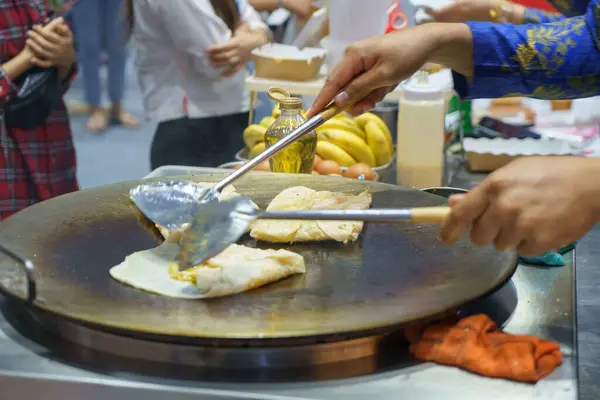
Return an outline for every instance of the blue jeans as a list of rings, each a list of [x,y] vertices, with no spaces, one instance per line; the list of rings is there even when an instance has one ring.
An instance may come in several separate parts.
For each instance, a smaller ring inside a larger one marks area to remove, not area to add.
[[[85,97],[87,104],[93,107],[101,105],[101,89],[100,72],[102,51],[105,50],[108,57],[108,92],[110,100],[114,105],[120,103],[123,97],[126,60],[126,44],[127,40],[124,7],[124,0],[86,0],[79,3],[73,10],[73,21],[75,26],[78,51],[78,60],[84,81]]]

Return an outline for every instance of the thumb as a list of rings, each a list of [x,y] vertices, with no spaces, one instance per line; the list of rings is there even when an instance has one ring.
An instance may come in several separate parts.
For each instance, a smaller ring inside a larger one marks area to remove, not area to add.
[[[448,202],[450,207],[454,207],[455,205],[459,204],[462,199],[467,195],[465,194],[457,194],[450,196]]]

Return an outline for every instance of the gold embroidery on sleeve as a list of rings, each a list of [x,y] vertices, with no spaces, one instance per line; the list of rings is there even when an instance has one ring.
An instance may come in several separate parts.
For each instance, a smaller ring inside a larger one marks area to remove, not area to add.
[[[526,32],[527,38],[526,42],[518,45],[514,55],[511,59],[517,62],[522,73],[526,74],[532,71],[543,71],[546,75],[550,75],[564,65],[566,57],[570,49],[575,48],[577,44],[572,36],[582,36],[585,25],[585,18],[582,16],[530,27]]]

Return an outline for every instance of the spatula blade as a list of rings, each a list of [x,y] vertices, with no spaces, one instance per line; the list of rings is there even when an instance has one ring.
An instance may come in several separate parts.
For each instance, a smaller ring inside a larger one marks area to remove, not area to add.
[[[256,216],[258,211],[252,202],[245,197],[241,196],[218,202],[213,201],[206,203],[199,204],[194,217],[190,225],[184,232],[180,243],[182,247],[178,256],[179,270],[185,270],[201,264],[220,253],[246,233],[251,222]]]

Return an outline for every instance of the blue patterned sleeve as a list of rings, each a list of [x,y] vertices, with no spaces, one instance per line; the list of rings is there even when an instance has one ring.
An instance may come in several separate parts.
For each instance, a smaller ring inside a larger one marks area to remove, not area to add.
[[[474,76],[469,82],[464,76],[454,73],[455,86],[459,94],[466,98],[493,98],[513,96],[525,96],[544,99],[568,99],[594,96],[600,94],[600,28],[597,22],[600,15],[599,0],[594,0],[590,5],[585,15],[564,19],[560,21],[535,25],[504,25],[480,22],[467,23],[473,34],[473,48]]]
[[[551,12],[530,8],[526,8],[524,12],[523,19],[524,24],[536,24],[553,22],[561,20],[566,18],[565,16],[559,13]]]

